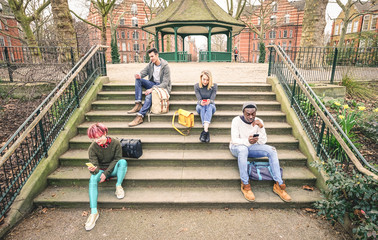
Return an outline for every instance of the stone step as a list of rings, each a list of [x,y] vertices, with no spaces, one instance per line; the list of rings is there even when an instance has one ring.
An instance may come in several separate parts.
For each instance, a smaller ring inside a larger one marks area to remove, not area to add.
[[[135,104],[135,100],[97,100],[92,103],[92,109],[97,110],[130,110]],[[231,101],[229,100],[223,101],[216,99],[216,105],[217,111],[227,110],[228,111],[240,111],[240,115],[243,103],[242,101]],[[259,112],[262,111],[280,111],[281,107],[280,103],[277,101],[255,101],[258,107]],[[191,111],[195,111],[196,101],[174,100],[175,101],[170,100],[170,109],[175,110],[180,108],[185,109],[190,109]]]
[[[218,208],[282,208],[296,208],[311,207],[314,202],[321,199],[320,192],[316,189],[312,192],[304,190],[300,187],[288,187],[287,192],[292,196],[292,201],[289,203],[284,202],[273,192],[271,187],[254,187],[252,182],[253,191],[256,197],[255,202],[249,202],[245,200],[240,190],[240,185],[238,184],[231,188],[211,188],[207,187],[195,188],[159,188],[158,190],[153,188],[125,188],[125,198],[120,200],[116,198],[114,191],[114,187],[104,188],[99,190],[98,203],[98,208],[159,208],[163,207],[170,208],[181,208],[186,207],[193,208],[204,207],[209,208],[213,207]],[[54,187],[50,186],[34,200],[35,206],[74,208],[80,207],[85,208],[89,208],[88,187]]]
[[[236,101],[234,100],[247,101],[262,101],[260,100],[272,101],[276,100],[276,95],[272,92],[217,92],[216,100],[231,100]],[[102,91],[97,94],[97,99],[102,100],[135,100],[135,91]],[[174,101],[175,100],[187,100],[196,101],[196,97],[194,91],[192,92],[171,92],[170,96],[170,100]]]
[[[129,136],[133,134],[142,134],[147,132],[151,134],[173,134],[175,131],[172,126],[171,122],[147,122],[137,126],[130,128],[127,122],[106,122],[106,126],[107,126],[109,130],[109,134],[126,134]],[[268,135],[275,134],[279,135],[281,134],[286,135],[290,135],[292,130],[291,126],[289,124],[282,122],[264,122],[265,128]],[[226,135],[231,133],[231,124],[224,122],[216,122],[211,124],[209,130],[211,134],[215,134],[217,135],[222,134]],[[199,135],[203,131],[203,127],[201,123],[197,121],[194,126],[191,130],[191,135]],[[79,134],[86,134],[89,126],[96,122],[85,122],[78,127]],[[181,125],[177,124],[177,128]]]
[[[129,167],[122,186],[129,187],[154,187],[158,188],[163,187],[230,187],[237,185],[240,181],[238,167],[215,167],[211,166],[191,167],[167,167],[159,166],[157,167],[136,166]],[[48,184],[55,186],[87,186],[91,175],[85,165],[81,167],[61,167],[48,177]],[[294,167],[282,166],[283,170],[283,178],[288,186],[315,185],[316,178],[306,167]],[[255,186],[270,186],[273,181],[253,181]],[[116,182],[116,178],[98,185],[101,187],[113,186]]]
[[[142,156],[138,159],[132,158],[127,158],[128,165],[129,167],[140,166],[150,167],[163,166],[189,167],[210,166],[224,166],[237,167],[237,161],[228,149],[212,151],[201,151],[197,150],[171,150],[163,152],[159,150],[150,150],[144,151]],[[82,167],[88,160],[88,153],[87,149],[70,149],[60,157],[60,165],[68,167],[77,166]],[[299,150],[279,150],[278,155],[281,166],[292,166],[305,167],[307,162],[306,158]],[[249,161],[267,161],[267,158],[257,158],[259,159],[250,158]]]
[[[169,149],[180,150],[204,149],[211,150],[217,150],[221,149],[225,150],[229,148],[230,136],[228,135],[211,135],[211,139],[210,143],[203,143],[199,141],[199,136],[197,135],[182,136],[178,134],[173,135],[144,135],[134,134],[131,138],[141,139],[143,145],[143,149],[148,150],[156,149],[165,150]],[[268,138],[267,144],[271,145],[275,147],[280,150],[282,149],[289,150],[296,150],[298,147],[298,140],[290,135],[269,135]],[[71,139],[69,144],[71,149],[87,149],[92,141],[85,135],[78,135]],[[128,136],[123,135],[119,135],[113,134],[110,136],[120,139]],[[173,130],[173,134],[175,130]]]
[[[85,114],[86,120],[92,122],[109,122],[113,121],[120,122],[130,122],[134,119],[136,114],[129,114],[125,111],[117,111],[113,110],[107,111],[99,111],[95,110],[89,112]],[[277,111],[258,111],[258,117],[264,121],[277,122],[286,122],[286,116],[283,112]],[[233,118],[242,114],[241,111],[216,111],[213,117],[212,122],[229,122],[230,124]],[[173,115],[176,111],[172,110],[165,114],[151,114],[150,117],[151,122],[171,122]],[[195,106],[194,109],[185,109],[185,110],[193,112],[195,116],[195,122],[201,122],[199,114],[195,110]],[[145,122],[148,120],[146,115]]]
[[[251,91],[249,92],[256,91],[270,91],[272,90],[271,85],[262,83],[258,83],[260,84],[218,84],[218,91]],[[106,91],[134,91],[134,84],[119,84],[109,83],[103,85],[103,90]],[[181,91],[193,91],[194,89],[194,83],[192,84],[176,84],[176,83],[172,85],[172,92]]]

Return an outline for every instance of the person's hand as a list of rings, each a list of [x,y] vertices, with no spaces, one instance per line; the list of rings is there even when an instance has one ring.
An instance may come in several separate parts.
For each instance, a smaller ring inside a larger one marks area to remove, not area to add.
[[[98,168],[95,166],[91,167],[88,167],[88,170],[91,172],[93,172]]]
[[[206,105],[206,101],[202,100],[201,100],[200,104],[201,106],[205,106]]]
[[[102,173],[100,177],[101,181],[100,179],[100,183],[104,182],[106,179],[106,177],[104,173]]]
[[[252,124],[253,127],[257,125],[261,128],[263,128],[264,127],[260,120],[255,120]]]
[[[253,137],[253,135],[250,135],[248,138],[248,140],[250,144],[254,144],[257,143],[257,142],[259,138],[260,137]]]
[[[208,99],[205,101],[205,105],[209,105],[210,103],[210,99]]]
[[[138,79],[140,79],[141,78],[140,74],[135,74],[135,78]]]
[[[151,94],[152,90],[152,88],[151,89],[147,89],[145,92],[145,95],[147,95]]]

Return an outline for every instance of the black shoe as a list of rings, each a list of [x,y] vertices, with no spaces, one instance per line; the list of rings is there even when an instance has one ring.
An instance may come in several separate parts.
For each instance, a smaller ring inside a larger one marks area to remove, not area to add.
[[[205,142],[206,140],[206,132],[204,131],[202,131],[200,135],[199,141],[200,140],[201,142]]]
[[[209,132],[205,132],[206,136],[206,138],[205,142],[208,143],[210,142],[210,133]]]

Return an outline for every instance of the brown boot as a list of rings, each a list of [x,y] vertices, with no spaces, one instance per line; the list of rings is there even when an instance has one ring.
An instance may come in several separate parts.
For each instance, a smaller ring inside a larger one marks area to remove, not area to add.
[[[282,200],[286,202],[290,202],[292,200],[288,193],[285,191],[286,187],[286,185],[284,184],[279,185],[276,181],[273,187],[273,192],[277,194]]]
[[[255,197],[251,189],[251,185],[249,184],[245,184],[241,183],[241,190],[246,200],[251,201],[251,202],[255,201]]]
[[[137,126],[138,125],[142,123],[143,123],[143,117],[141,115],[137,115],[133,121],[129,123],[128,124],[129,127]]]
[[[142,107],[142,106],[141,102],[136,102],[135,106],[130,110],[126,112],[129,114],[138,112]]]

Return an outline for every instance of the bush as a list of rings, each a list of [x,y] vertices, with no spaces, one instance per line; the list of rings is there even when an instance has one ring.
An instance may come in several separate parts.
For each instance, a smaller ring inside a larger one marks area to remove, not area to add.
[[[358,129],[367,137],[371,139],[376,142],[378,142],[378,109],[376,109],[371,112],[367,112],[362,115],[358,122]]]
[[[261,42],[259,45],[259,57],[258,62],[260,63],[264,63],[265,61],[266,53],[265,46],[264,42]]]
[[[348,94],[352,96],[356,96],[363,99],[368,99],[372,97],[374,95],[373,94],[372,90],[367,87],[366,84],[364,84],[356,80],[352,77],[346,74],[347,75],[343,75],[341,83],[341,85],[346,87],[346,90]]]
[[[323,169],[329,178],[326,182],[329,191],[322,191],[325,198],[315,203],[315,207],[319,210],[318,214],[323,215],[334,223],[339,222],[344,223],[344,217],[348,216],[352,223],[353,233],[357,239],[376,239],[376,235],[378,230],[377,222],[378,218],[378,184],[369,176],[367,176],[353,170],[348,173],[345,170],[347,166],[340,161],[333,159],[329,159],[328,162],[323,162],[314,164],[320,172]]]

